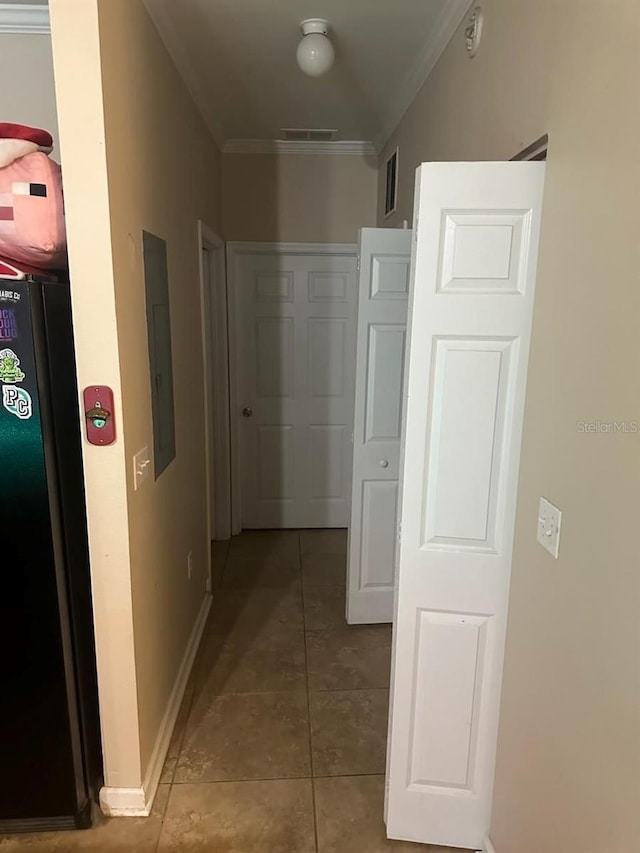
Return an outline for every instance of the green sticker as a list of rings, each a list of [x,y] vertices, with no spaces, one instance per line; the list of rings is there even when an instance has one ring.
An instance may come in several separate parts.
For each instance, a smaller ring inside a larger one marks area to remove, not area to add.
[[[4,349],[0,351],[0,381],[7,383],[12,383],[22,382],[25,377],[24,372],[19,368],[20,360],[12,349]]]

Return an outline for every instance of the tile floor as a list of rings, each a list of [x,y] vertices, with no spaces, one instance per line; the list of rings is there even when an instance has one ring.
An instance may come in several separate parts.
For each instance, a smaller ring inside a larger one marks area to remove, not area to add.
[[[454,849],[386,841],[382,817],[391,643],[391,626],[347,626],[344,617],[346,549],[346,530],[249,532],[214,547],[214,604],[173,735],[152,816],[145,819],[103,819],[95,829],[85,832],[41,834],[0,839],[0,853],[25,850],[34,853],[78,851],[146,853],[378,853],[391,850],[400,853],[455,853]]]

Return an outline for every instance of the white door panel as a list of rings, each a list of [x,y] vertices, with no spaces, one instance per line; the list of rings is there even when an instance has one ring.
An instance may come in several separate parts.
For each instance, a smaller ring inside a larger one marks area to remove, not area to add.
[[[350,623],[392,622],[393,613],[394,566],[397,535],[397,509],[400,445],[403,410],[403,380],[404,374],[411,232],[406,230],[365,228],[360,231],[360,264],[354,429],[353,480],[348,572],[347,619]]]
[[[356,276],[356,253],[326,254],[274,252],[238,253],[236,268],[236,343],[238,366],[238,410],[242,475],[242,525],[246,528],[347,526],[349,518],[351,478],[351,440],[353,409],[353,381],[355,350]]]
[[[479,849],[489,827],[514,528],[517,484],[544,175],[544,163],[427,163],[418,170],[409,320],[407,396],[401,469],[401,535],[399,544],[388,757],[386,819],[390,838]]]

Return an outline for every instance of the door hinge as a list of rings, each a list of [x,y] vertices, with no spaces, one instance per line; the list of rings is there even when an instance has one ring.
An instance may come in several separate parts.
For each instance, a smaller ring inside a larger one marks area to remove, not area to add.
[[[359,271],[360,271],[361,267],[361,260],[359,255],[357,258],[356,270]]]

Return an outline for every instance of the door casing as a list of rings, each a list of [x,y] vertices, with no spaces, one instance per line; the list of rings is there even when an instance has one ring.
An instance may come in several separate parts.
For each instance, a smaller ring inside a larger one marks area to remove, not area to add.
[[[206,449],[207,491],[207,513],[209,528],[209,540],[230,538],[231,534],[231,470],[229,416],[229,360],[227,294],[224,241],[204,222],[198,221],[198,243],[200,274],[201,318],[203,349]]]

